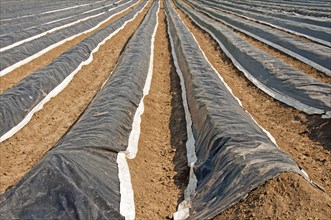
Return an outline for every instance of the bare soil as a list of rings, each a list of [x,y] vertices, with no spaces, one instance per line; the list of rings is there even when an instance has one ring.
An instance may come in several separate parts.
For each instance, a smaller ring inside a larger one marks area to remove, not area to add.
[[[318,116],[308,116],[307,115],[305,123],[309,126],[307,126],[307,131],[310,137],[311,138],[316,141],[320,142],[328,151],[331,151],[331,119],[323,119]]]
[[[261,91],[245,78],[245,76],[235,68],[231,62],[222,51],[212,37],[198,27],[183,13],[177,9],[177,11],[187,26],[194,35],[208,59],[221,75],[232,90],[235,96],[241,100],[244,109],[249,112],[256,121],[273,135],[277,142],[278,146],[292,157],[297,163],[301,167],[306,171],[312,180],[316,182],[324,188],[326,193],[315,189],[312,185],[308,184],[306,188],[315,193],[311,194],[306,197],[301,192],[295,193],[295,188],[291,197],[282,197],[283,202],[294,203],[299,200],[302,202],[301,211],[319,209],[321,202],[328,201],[331,195],[331,154],[326,140],[327,136],[319,137],[312,137],[312,127],[321,129],[324,134],[328,134],[327,126],[321,127],[316,120],[310,123],[312,117],[300,112],[277,101]],[[278,184],[268,184],[266,190],[280,191]],[[321,215],[326,216],[330,215],[331,211],[330,206],[324,206],[329,209],[323,209]],[[269,203],[277,207],[273,196],[267,195],[265,199],[269,199]],[[291,191],[291,179],[284,183]],[[302,178],[298,177],[301,185],[306,181]],[[320,201],[313,199],[318,198],[329,198]],[[225,214],[225,218],[230,219],[233,218]],[[301,218],[298,211],[298,216],[292,216]],[[250,212],[255,213],[255,208]],[[314,194],[314,198],[308,196]]]
[[[282,219],[300,219],[304,220],[311,219],[331,219],[331,198],[325,194],[321,194],[317,188],[314,188],[306,181],[302,177],[292,173],[283,173],[252,192],[239,203],[230,208],[215,218],[215,220],[238,219]]]
[[[137,16],[135,20],[127,24],[126,27],[100,47],[98,52],[94,53],[94,59],[90,64],[85,66],[79,71],[71,82],[62,92],[45,104],[42,110],[38,111],[27,125],[12,137],[1,143],[0,164],[0,193],[4,192],[7,188],[13,185],[41,159],[47,151],[51,149],[55,144],[65,133],[68,129],[77,119],[98,91],[113,69],[123,48],[126,44],[128,40],[138,27],[147,11],[152,3],[148,3],[147,7]]]
[[[153,75],[150,94],[144,98],[145,111],[142,116],[141,133],[138,152],[136,158],[128,161],[134,193],[136,210],[136,219],[171,219],[183,197],[184,190],[188,183],[188,171],[186,156],[186,125],[184,111],[182,104],[181,93],[179,79],[173,67],[169,49],[169,43],[166,33],[166,23],[162,3],[159,15],[159,24],[156,35],[154,54],[154,64]]]
[[[15,85],[25,77],[38,70],[48,65],[54,61],[60,55],[79,43],[86,38],[92,35],[98,31],[104,28],[108,25],[112,23],[131,11],[135,7],[130,7],[130,8],[108,20],[108,21],[95,30],[84,34],[82,34],[71,40],[49,51],[41,56],[36,58],[28,63],[21,66],[10,72],[1,78],[0,89],[0,93],[1,93],[8,89],[13,87]]]

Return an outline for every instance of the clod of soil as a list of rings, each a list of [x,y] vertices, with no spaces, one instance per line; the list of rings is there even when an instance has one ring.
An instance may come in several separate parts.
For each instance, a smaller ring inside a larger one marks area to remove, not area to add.
[[[325,148],[326,150],[331,151],[331,119],[323,119],[317,116],[309,116],[307,122],[306,122],[308,125],[308,132],[310,137],[315,140],[320,142]]]
[[[331,219],[331,198],[325,193],[321,193],[319,189],[315,188],[302,177],[292,173],[283,173],[252,192],[244,199],[215,218],[214,220],[237,219],[315,219]]]

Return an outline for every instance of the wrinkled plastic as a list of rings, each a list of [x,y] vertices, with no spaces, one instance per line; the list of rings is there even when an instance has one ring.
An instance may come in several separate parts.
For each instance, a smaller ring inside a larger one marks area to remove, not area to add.
[[[212,17],[223,22],[231,27],[271,46],[303,62],[321,71],[330,76],[331,76],[331,59],[330,48],[298,37],[296,37],[290,34],[265,25],[250,21],[234,15],[220,12],[209,7],[194,3],[194,1],[187,1],[198,10],[202,11]]]
[[[131,6],[137,2],[137,0],[134,0],[128,4],[120,6],[109,12],[107,12],[99,16],[90,18],[90,19],[83,21],[72,26],[67,27],[40,37],[31,41],[21,44],[13,48],[4,51],[0,53],[1,58],[0,61],[0,70],[4,70],[6,68],[39,52],[46,48],[59,42],[64,39],[68,38],[75,35],[85,33],[83,32],[88,31],[96,26],[100,23],[106,20],[111,16]]]
[[[227,12],[230,12],[243,17],[265,24],[270,25],[289,32],[299,35],[303,36],[315,42],[322,44],[326,46],[331,47],[330,36],[331,38],[331,29],[326,27],[321,27],[309,24],[302,23],[269,16],[243,10],[238,9],[222,5],[221,3],[217,3],[209,1],[200,0],[201,3],[208,6],[213,7],[217,9],[221,9]]]
[[[318,114],[326,118],[331,118],[331,85],[323,83],[301,72],[294,69],[289,65],[279,60],[245,41],[230,29],[199,13],[186,7],[179,2],[175,0],[176,4],[190,16],[195,23],[210,34],[217,41],[221,48],[232,61],[236,67],[244,73],[247,78],[259,88],[274,98],[284,103],[308,114]]]
[[[77,8],[71,10],[61,11],[54,13],[47,14],[43,16],[39,19],[34,19],[30,21],[18,22],[13,23],[15,24],[2,24],[0,34],[0,48],[2,48],[23,40],[45,32],[49,32],[49,31],[71,23],[76,22],[82,19],[86,19],[91,16],[95,16],[101,13],[106,12],[110,9],[114,9],[117,5],[113,3],[107,5],[101,4],[93,4],[93,8],[89,7]],[[128,2],[130,0],[126,0],[121,2],[121,4]]]
[[[20,7],[15,13],[17,17],[13,18],[3,19],[1,23],[2,27],[0,31],[1,36],[7,35],[13,32],[17,32],[19,30],[31,29],[40,28],[44,28],[48,25],[58,23],[60,24],[66,21],[72,21],[81,16],[87,16],[93,12],[100,13],[100,11],[107,11],[105,10],[101,10],[114,5],[114,3],[108,2],[108,5],[105,1],[101,1],[94,4],[77,4],[73,6],[56,9],[54,13],[51,11],[42,12],[38,14],[29,14],[25,15],[22,19],[19,14],[25,9]]]
[[[192,128],[194,137],[197,160],[194,171],[198,181],[196,191],[191,199],[190,219],[208,219],[212,218],[239,201],[252,190],[284,171],[301,172],[293,160],[276,146],[262,129],[254,121],[248,113],[243,110],[239,103],[223,83],[215,70],[208,62],[191,34],[171,7],[169,1],[165,0],[166,10],[174,57],[175,62],[177,62],[184,78],[188,105],[192,120]]]
[[[0,218],[5,219],[66,219],[70,218],[77,219],[124,219],[119,212],[120,196],[119,189],[118,170],[116,160],[117,154],[110,151],[77,147],[79,149],[59,151],[55,149],[48,153],[42,161],[35,167],[13,188],[1,197]]]
[[[239,3],[243,5],[245,5],[256,8],[261,8],[262,6],[265,10],[272,11],[277,11],[285,13],[292,13],[306,16],[317,17],[331,17],[330,3],[328,0],[326,1],[314,1],[310,2],[310,3],[306,1],[304,2],[300,2],[300,4],[296,4],[292,1],[284,1],[281,3],[278,1],[240,1]],[[238,3],[237,1],[234,2]],[[230,1],[233,2],[235,1]]]
[[[36,106],[51,92],[71,74],[82,62],[86,62],[91,55],[91,52],[105,39],[111,34],[121,27],[122,27],[125,22],[133,18],[137,12],[141,10],[146,5],[147,1],[146,0],[141,4],[140,4],[133,10],[111,24],[82,41],[55,59],[51,64],[33,73],[22,80],[14,87],[5,91],[4,93],[0,95],[1,102],[0,109],[0,136],[4,135],[8,131],[19,124],[33,109]]]
[[[243,10],[256,13],[265,15],[278,18],[297,22],[310,24],[319,26],[324,27],[330,28],[331,24],[331,23],[330,19],[324,18],[315,18],[313,17],[292,15],[287,13],[282,13],[278,11],[272,10],[268,10],[267,8],[261,7],[261,5],[258,7],[252,7],[248,1],[246,1],[242,5],[241,2],[233,1],[222,1],[221,4],[227,6],[234,8]],[[317,9],[321,12],[321,9],[325,9],[325,5],[324,8]],[[245,5],[245,4],[245,3],[249,5]]]
[[[151,9],[140,26],[127,44],[112,74],[78,120],[38,165],[33,168],[17,185],[7,191],[1,196],[0,219],[123,219],[120,210],[121,195],[120,191],[119,170],[116,159],[119,152],[127,148],[129,134],[132,128],[133,116],[143,96],[143,90],[149,66],[151,40],[156,22],[156,11],[158,7],[156,0]]]
[[[82,5],[84,4],[91,3],[89,0],[62,1],[55,1],[47,0],[49,1],[38,0],[20,1],[19,5],[17,2],[10,0],[1,0],[1,4],[0,11],[1,19],[7,21],[11,19],[15,20],[16,19],[22,19],[23,20],[32,16],[36,16],[40,15],[44,13],[56,13],[59,11],[53,12],[51,11],[64,9]]]

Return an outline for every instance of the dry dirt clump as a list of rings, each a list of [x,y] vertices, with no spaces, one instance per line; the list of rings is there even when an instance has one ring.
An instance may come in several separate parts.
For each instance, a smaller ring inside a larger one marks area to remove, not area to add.
[[[306,123],[308,124],[308,128],[307,131],[310,137],[315,140],[320,142],[325,148],[326,150],[331,151],[331,119],[323,119],[318,116],[309,116],[307,120],[306,118]]]
[[[302,177],[292,173],[283,173],[252,192],[244,199],[215,218],[215,220],[236,219],[326,219],[324,220],[331,219],[331,198],[325,193],[321,193],[319,189],[315,188]]]

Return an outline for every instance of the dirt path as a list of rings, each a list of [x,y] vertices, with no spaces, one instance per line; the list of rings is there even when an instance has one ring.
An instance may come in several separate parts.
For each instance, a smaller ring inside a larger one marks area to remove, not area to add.
[[[293,192],[291,197],[282,197],[283,193],[279,196],[286,202],[291,203],[299,201],[303,204],[300,209],[303,214],[303,210],[311,210],[322,207],[321,202],[313,199],[318,198],[324,198],[324,207],[328,211],[319,210],[326,216],[331,213],[331,209],[326,202],[330,201],[331,191],[331,152],[319,142],[310,138],[308,126],[310,117],[273,99],[261,91],[245,78],[243,74],[236,70],[232,63],[221,50],[215,41],[206,33],[192,23],[190,19],[179,10],[177,10],[187,26],[196,38],[207,57],[212,64],[222,76],[233,92],[241,101],[245,110],[249,112],[257,122],[274,136],[277,142],[279,147],[289,154],[308,174],[312,179],[325,188],[326,193],[317,190],[309,184],[306,187],[307,191],[312,190],[306,197],[302,193],[306,193],[303,191],[298,191],[293,184],[294,178],[290,177],[283,184],[288,190]],[[265,190],[277,190],[278,185],[271,183]],[[277,207],[277,202],[273,200],[273,195],[268,197],[270,203]],[[305,185],[305,181],[301,177],[300,184]],[[225,216],[231,219],[231,216]],[[304,215],[298,217],[304,218]],[[255,209],[251,212],[255,213]]]
[[[145,106],[145,111],[142,116],[141,133],[138,152],[136,158],[128,161],[131,174],[132,183],[135,195],[136,219],[170,219],[176,210],[177,206],[182,199],[183,192],[187,184],[188,170],[187,166],[185,145],[186,141],[186,125],[183,106],[182,106],[181,93],[179,79],[173,67],[169,49],[169,43],[166,33],[166,23],[162,3],[159,15],[159,25],[156,36],[155,46],[154,69],[150,93],[144,100]]]
[[[8,187],[13,185],[41,159],[44,155],[63,135],[67,130],[77,119],[101,87],[103,83],[107,78],[114,67],[120,53],[130,37],[139,25],[150,6],[152,2],[149,2],[147,7],[138,15],[134,21],[128,23],[126,27],[100,47],[99,51],[94,54],[94,60],[88,65],[83,67],[81,71],[77,74],[68,86],[59,94],[48,102],[40,111],[36,113],[28,124],[11,138],[1,143],[0,164],[0,193],[4,192]]]
[[[0,93],[12,87],[25,77],[38,70],[48,65],[54,61],[60,55],[86,38],[92,35],[98,31],[104,28],[118,19],[123,16],[130,12],[135,7],[131,7],[127,10],[120,14],[115,16],[95,30],[86,34],[82,34],[71,40],[49,51],[43,55],[12,71],[7,74],[1,78],[0,89]]]

